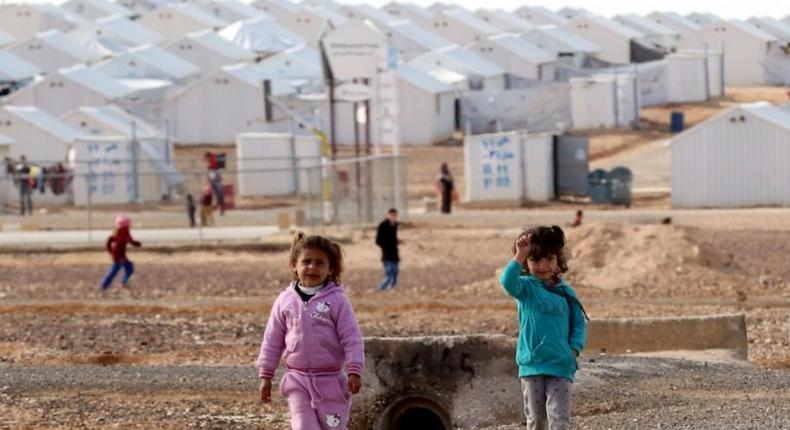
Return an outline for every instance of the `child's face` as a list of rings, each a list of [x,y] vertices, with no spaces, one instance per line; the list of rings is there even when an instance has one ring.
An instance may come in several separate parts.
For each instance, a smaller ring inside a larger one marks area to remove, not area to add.
[[[550,281],[554,276],[558,266],[557,254],[551,254],[553,255],[538,259],[527,258],[527,262],[528,268],[531,274],[540,279],[546,281]]]
[[[324,251],[316,249],[306,248],[301,251],[295,263],[291,268],[296,271],[298,278],[302,286],[309,287],[314,287],[322,285],[326,280],[329,275],[331,270],[328,257]]]

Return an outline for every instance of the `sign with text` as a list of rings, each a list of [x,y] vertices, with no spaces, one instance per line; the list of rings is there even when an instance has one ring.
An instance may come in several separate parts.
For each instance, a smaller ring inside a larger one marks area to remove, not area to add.
[[[467,136],[465,140],[465,153],[467,189],[467,201],[520,200],[523,196],[523,170],[521,165],[522,151],[521,136],[515,132]]]
[[[335,97],[337,100],[353,102],[360,102],[371,99],[373,96],[373,91],[371,87],[367,85],[352,83],[347,83],[339,85],[335,89]]]
[[[355,78],[372,78],[377,75],[380,61],[386,57],[387,50],[386,37],[369,22],[361,21],[350,21],[327,34],[321,42],[335,80],[347,80]]]

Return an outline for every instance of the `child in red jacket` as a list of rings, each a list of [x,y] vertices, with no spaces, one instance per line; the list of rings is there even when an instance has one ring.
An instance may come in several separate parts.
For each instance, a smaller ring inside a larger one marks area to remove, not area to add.
[[[124,276],[122,280],[122,286],[127,289],[129,279],[134,271],[134,264],[126,257],[126,248],[127,244],[132,244],[133,246],[140,247],[141,243],[133,239],[130,232],[131,220],[127,215],[119,214],[116,219],[116,228],[112,235],[108,237],[106,245],[107,251],[112,255],[113,263],[110,269],[105,275],[101,285],[101,290],[106,291],[121,268],[124,267]]]

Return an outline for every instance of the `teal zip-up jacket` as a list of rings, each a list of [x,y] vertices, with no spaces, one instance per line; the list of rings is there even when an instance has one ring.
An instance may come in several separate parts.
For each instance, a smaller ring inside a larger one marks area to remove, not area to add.
[[[545,375],[563,378],[573,381],[577,369],[574,351],[582,352],[586,338],[586,322],[581,307],[575,304],[570,310],[566,299],[545,289],[543,281],[533,276],[521,276],[522,265],[512,259],[505,267],[500,277],[500,282],[506,292],[516,299],[519,319],[519,332],[516,355],[516,361],[519,368],[519,377]],[[561,279],[558,284],[547,288],[564,288],[567,293],[573,297],[577,297],[575,291]],[[574,312],[573,327],[570,327],[570,311]]]

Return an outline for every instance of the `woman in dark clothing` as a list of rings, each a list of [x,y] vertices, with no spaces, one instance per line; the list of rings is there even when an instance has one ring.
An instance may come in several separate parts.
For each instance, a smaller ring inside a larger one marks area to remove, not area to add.
[[[452,175],[449,170],[447,163],[442,163],[437,180],[437,188],[440,194],[441,202],[441,212],[447,214],[451,213],[451,207],[454,189],[454,183]]]

